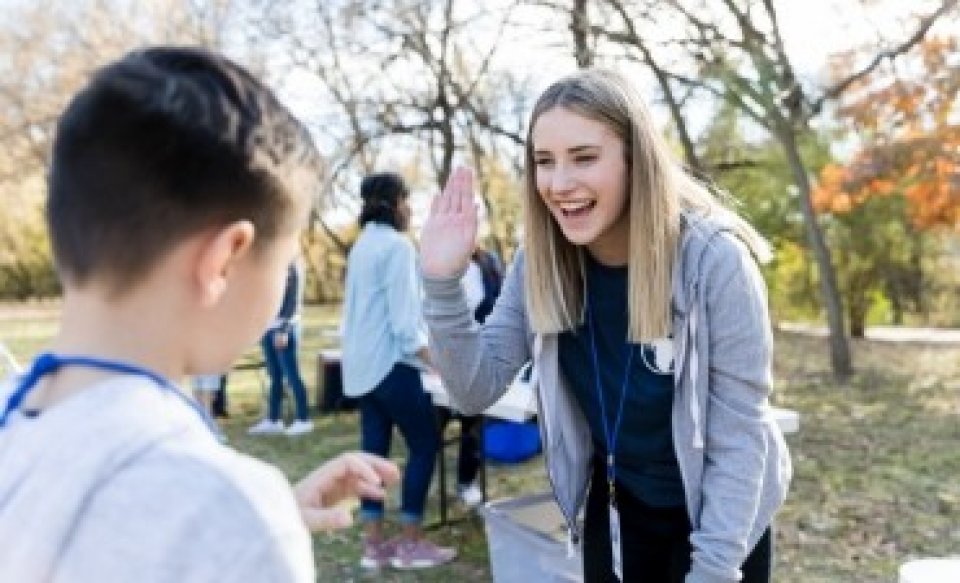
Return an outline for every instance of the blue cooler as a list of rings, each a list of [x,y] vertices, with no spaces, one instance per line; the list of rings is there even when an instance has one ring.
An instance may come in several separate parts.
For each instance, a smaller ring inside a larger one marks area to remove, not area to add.
[[[538,426],[535,421],[522,423],[500,420],[487,420],[483,429],[484,433],[483,437],[484,455],[488,460],[506,463],[515,463],[525,461],[538,454],[542,448]]]

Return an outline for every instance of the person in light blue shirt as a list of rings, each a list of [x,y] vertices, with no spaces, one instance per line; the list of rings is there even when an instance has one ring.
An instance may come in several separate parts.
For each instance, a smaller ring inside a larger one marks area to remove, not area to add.
[[[371,570],[388,565],[402,569],[428,568],[448,562],[456,556],[454,549],[440,547],[423,538],[421,526],[426,500],[440,442],[433,405],[422,384],[420,373],[428,359],[426,332],[421,313],[421,294],[415,247],[404,234],[409,224],[408,190],[402,178],[394,173],[378,173],[366,177],[361,184],[362,207],[359,222],[362,230],[348,257],[342,333],[342,367],[344,395],[359,399],[361,422],[361,446],[364,451],[388,455],[394,426],[398,428],[405,441],[409,453],[403,476],[401,511],[402,534],[395,540],[386,540],[383,534],[383,504],[377,500],[362,500],[361,517],[365,525],[364,550],[360,565]]]

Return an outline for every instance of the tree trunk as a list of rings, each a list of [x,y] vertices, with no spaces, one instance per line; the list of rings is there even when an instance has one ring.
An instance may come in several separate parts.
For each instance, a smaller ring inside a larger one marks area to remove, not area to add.
[[[903,325],[904,321],[904,310],[903,306],[902,293],[900,289],[895,288],[889,292],[889,299],[891,303],[892,317],[892,324],[899,326]]]
[[[912,275],[912,281],[909,288],[914,296],[914,300],[917,312],[921,315],[922,322],[927,325],[929,321],[929,316],[924,296],[924,285],[923,281],[924,277],[922,261],[923,257],[923,233],[918,229],[913,232],[914,238],[914,244],[911,251]]]
[[[590,68],[593,64],[593,52],[589,45],[589,20],[587,10],[587,0],[573,0],[570,16],[571,17],[570,28],[573,36],[575,53],[574,55],[578,68]]]
[[[801,210],[804,220],[806,236],[813,252],[818,267],[821,291],[828,322],[831,363],[835,376],[842,381],[852,374],[851,356],[845,332],[842,303],[829,249],[826,244],[822,231],[817,222],[810,195],[811,188],[808,176],[793,131],[787,125],[785,120],[776,127],[776,135],[786,154],[799,194]]]
[[[859,290],[853,291],[853,296],[848,298],[849,305],[848,310],[850,330],[850,337],[863,339],[865,335],[865,321],[869,302],[864,293]]]

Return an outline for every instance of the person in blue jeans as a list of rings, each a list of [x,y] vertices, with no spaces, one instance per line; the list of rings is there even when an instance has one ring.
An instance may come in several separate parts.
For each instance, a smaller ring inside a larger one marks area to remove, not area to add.
[[[248,430],[250,435],[285,434],[289,436],[296,436],[311,432],[314,426],[310,419],[305,386],[300,373],[298,361],[298,353],[300,333],[300,314],[302,303],[302,287],[303,274],[298,264],[294,262],[288,268],[284,296],[278,315],[262,338],[261,343],[266,367],[270,380],[268,395],[268,412],[266,417]],[[283,424],[281,407],[284,395],[284,382],[285,378],[294,397],[296,419],[287,427]]]
[[[379,173],[365,177],[361,184],[362,207],[359,218],[361,231],[348,256],[342,327],[342,366],[344,395],[359,398],[362,450],[389,455],[393,428],[397,426],[406,443],[408,456],[402,479],[401,534],[392,540],[384,536],[382,502],[362,499],[360,516],[365,528],[362,567],[372,569],[388,565],[401,569],[428,568],[448,562],[456,556],[453,549],[437,546],[423,537],[421,526],[430,483],[440,445],[440,438],[431,399],[422,386],[421,371],[428,361],[426,332],[422,317],[419,277],[414,246],[404,233],[409,224],[408,190],[401,177],[392,173]]]

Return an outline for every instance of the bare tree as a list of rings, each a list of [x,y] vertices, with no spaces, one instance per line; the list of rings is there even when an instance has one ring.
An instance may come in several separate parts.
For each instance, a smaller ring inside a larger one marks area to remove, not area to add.
[[[0,110],[5,114],[0,125],[0,141],[6,156],[15,158],[17,162],[5,168],[17,176],[3,175],[0,179],[15,179],[41,173],[48,162],[49,146],[55,123],[66,102],[96,68],[136,46],[153,43],[172,42],[220,48],[219,40],[233,1],[222,0],[200,3],[196,0],[158,0],[138,5],[136,9],[108,0],[91,0],[67,6],[52,0],[46,0],[24,7],[23,12],[15,16],[17,26],[8,23],[0,36],[0,48],[7,57],[0,70]]]
[[[587,68],[592,66],[594,62],[594,52],[591,41],[591,29],[588,8],[588,0],[571,0],[572,4],[570,11],[570,29],[572,34],[574,45],[574,56],[579,68]]]
[[[282,3],[272,3],[259,32],[279,46],[291,47],[290,70],[307,71],[323,88],[331,106],[325,115],[331,169],[325,187],[330,200],[347,207],[355,197],[347,183],[358,174],[363,174],[384,163],[408,164],[409,174],[425,177],[437,188],[442,188],[458,155],[512,157],[509,152],[523,142],[515,100],[524,98],[511,74],[495,69],[494,61],[511,18],[513,3],[496,13],[463,1],[398,0],[387,5],[373,0],[347,0],[336,4],[318,3],[311,15],[294,14]],[[481,195],[485,197],[482,163],[473,158],[480,177]],[[496,208],[485,199],[490,220],[497,221]],[[427,164],[423,170],[408,163],[419,160]]]
[[[679,88],[675,87],[668,70],[659,61],[647,42],[642,36],[622,0],[604,0],[605,4],[611,9],[620,25],[619,29],[595,27],[595,34],[615,43],[634,50],[626,53],[628,58],[636,58],[652,72],[660,89],[662,98],[670,113],[689,169],[696,174],[704,177],[710,173],[697,153],[684,113],[683,99],[678,93]],[[640,16],[650,24],[656,25],[655,16],[649,12],[644,12]]]
[[[12,292],[19,296],[55,291],[52,262],[42,220],[45,177],[56,121],[70,98],[96,68],[136,46],[164,42],[212,46],[224,28],[224,16],[230,12],[230,0],[222,0],[201,4],[195,0],[155,0],[135,5],[107,0],[93,0],[71,3],[42,0],[34,3],[21,3],[0,25],[0,106],[0,186],[8,202],[0,214],[0,240],[5,251],[0,261],[0,292]]]

